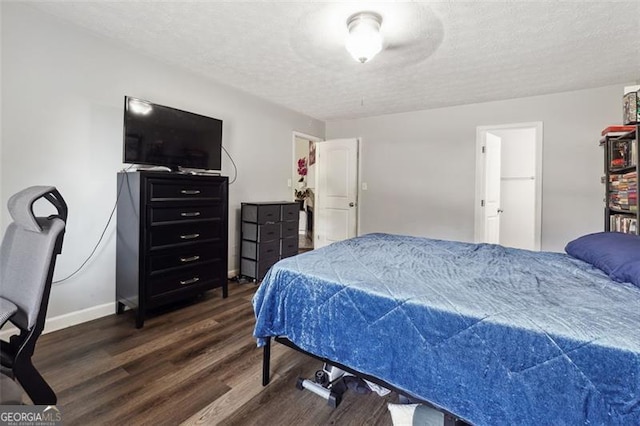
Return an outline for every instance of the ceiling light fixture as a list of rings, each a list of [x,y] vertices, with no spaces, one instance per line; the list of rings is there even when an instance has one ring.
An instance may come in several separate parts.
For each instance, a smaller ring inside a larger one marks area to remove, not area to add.
[[[382,50],[382,37],[380,33],[382,18],[379,14],[372,12],[360,12],[348,17],[347,24],[349,34],[346,41],[346,48],[353,57],[353,58],[362,63],[369,61],[378,53]]]

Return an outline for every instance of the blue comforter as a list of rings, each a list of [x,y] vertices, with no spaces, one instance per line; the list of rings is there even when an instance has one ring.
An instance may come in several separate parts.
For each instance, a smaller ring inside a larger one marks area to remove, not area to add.
[[[285,336],[301,348],[376,377],[447,410],[477,425],[640,425],[640,289],[626,283],[615,283],[599,270],[566,254],[511,249],[489,244],[472,244],[384,234],[369,234],[277,262],[265,278],[253,300],[257,320],[254,333],[261,345],[268,336]]]

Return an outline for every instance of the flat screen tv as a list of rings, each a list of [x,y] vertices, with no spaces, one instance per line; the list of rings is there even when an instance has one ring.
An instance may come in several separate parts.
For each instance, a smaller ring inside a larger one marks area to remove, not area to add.
[[[124,117],[124,140],[123,159],[124,163],[163,166],[176,170],[181,168],[215,170],[221,170],[222,128],[222,121],[217,119],[156,104],[136,98],[125,96]]]

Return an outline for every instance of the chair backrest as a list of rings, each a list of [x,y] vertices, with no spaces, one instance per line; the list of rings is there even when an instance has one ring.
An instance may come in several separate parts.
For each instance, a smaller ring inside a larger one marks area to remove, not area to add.
[[[9,211],[14,221],[8,226],[0,247],[0,296],[14,303],[20,310],[10,319],[16,326],[25,331],[31,330],[38,322],[42,327],[44,323],[56,254],[60,254],[67,216],[67,206],[55,187],[35,186],[21,191],[10,198],[8,204]],[[57,215],[46,217],[36,217],[33,212],[33,203],[42,197],[53,204],[58,211]]]

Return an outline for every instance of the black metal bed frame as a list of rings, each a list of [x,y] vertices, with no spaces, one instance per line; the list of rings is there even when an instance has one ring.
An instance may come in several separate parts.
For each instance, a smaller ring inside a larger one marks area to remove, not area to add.
[[[444,426],[470,426],[468,423],[447,411],[435,406],[430,402],[412,395],[408,395],[406,391],[400,390],[394,386],[378,378],[358,371],[354,369],[323,357],[318,356],[299,347],[284,336],[274,336],[273,340],[288,347],[325,363],[329,364],[354,375],[388,389],[407,398],[411,401],[429,406],[443,413],[444,415]],[[272,337],[268,337],[263,348],[263,366],[262,385],[267,386],[270,381],[270,366],[271,344]]]

